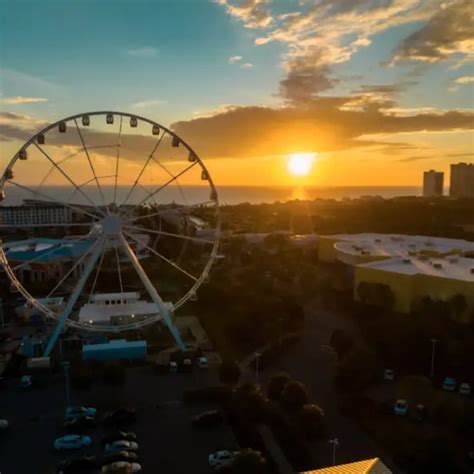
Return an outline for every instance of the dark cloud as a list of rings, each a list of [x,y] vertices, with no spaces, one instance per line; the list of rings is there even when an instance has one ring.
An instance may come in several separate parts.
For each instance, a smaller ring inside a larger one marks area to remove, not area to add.
[[[427,155],[423,156],[412,156],[396,160],[396,161],[401,162],[411,162],[424,160],[428,159],[432,159],[439,158],[439,156],[437,155]]]
[[[404,39],[393,53],[391,62],[394,63],[401,60],[410,60],[434,63],[447,58],[453,53],[472,54],[472,44],[474,17],[474,8],[472,0],[456,0],[443,3],[439,9],[424,26]]]
[[[459,111],[424,113],[411,116],[387,115],[379,105],[355,110],[344,110],[344,106],[354,100],[350,97],[335,97],[333,98],[318,98],[300,107],[291,106],[280,108],[256,107],[236,107],[214,115],[173,124],[174,130],[188,141],[206,157],[247,157],[289,153],[299,149],[317,150],[322,152],[344,150],[363,145],[380,143],[368,140],[362,141],[364,135],[383,134],[394,134],[402,132],[461,130],[473,129],[474,123],[472,113]]]

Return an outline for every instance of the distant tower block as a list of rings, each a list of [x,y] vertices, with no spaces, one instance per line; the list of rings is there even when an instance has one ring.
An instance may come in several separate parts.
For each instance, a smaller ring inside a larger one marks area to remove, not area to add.
[[[433,170],[429,170],[424,172],[423,179],[423,196],[428,197],[438,196],[442,196],[443,194],[444,173]]]
[[[450,190],[449,192],[451,197],[474,197],[474,163],[460,163],[456,164],[451,164],[450,186]]]

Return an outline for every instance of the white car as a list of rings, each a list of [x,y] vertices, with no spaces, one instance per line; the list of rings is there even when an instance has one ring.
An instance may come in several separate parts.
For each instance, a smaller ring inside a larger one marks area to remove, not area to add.
[[[73,435],[67,435],[57,439],[54,443],[55,449],[59,451],[66,450],[79,449],[83,447],[90,446],[92,442],[91,438],[89,436]]]
[[[216,452],[209,455],[208,460],[210,466],[216,470],[231,465],[235,458],[236,453],[238,452],[226,450],[221,450]]]
[[[96,416],[97,410],[92,407],[75,406],[67,407],[65,415],[65,421],[69,421],[78,418],[87,418],[85,417],[93,418]]]
[[[385,369],[384,372],[384,380],[390,381],[394,381],[395,377],[395,373],[393,369]]]
[[[197,364],[200,369],[208,369],[208,361],[206,357],[202,356],[197,359]]]
[[[471,395],[471,388],[469,383],[465,382],[464,382],[462,383],[461,383],[458,390],[460,395],[469,396]]]
[[[112,453],[125,450],[128,451],[137,451],[138,449],[138,445],[136,442],[123,440],[119,440],[106,444],[105,448],[105,452],[108,453]]]
[[[170,361],[169,364],[169,371],[173,373],[177,372],[178,370],[178,366],[177,362],[173,361]]]
[[[136,473],[141,472],[141,465],[138,463],[130,463],[123,461],[118,461],[120,462],[116,462],[103,466],[101,471],[102,473],[115,472],[120,469],[128,468],[132,473]]]
[[[0,419],[0,430],[6,430],[9,426],[9,424],[7,420],[5,419]]]

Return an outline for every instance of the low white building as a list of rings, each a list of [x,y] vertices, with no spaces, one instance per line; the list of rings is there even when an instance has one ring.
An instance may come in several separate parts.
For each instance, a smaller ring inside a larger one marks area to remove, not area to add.
[[[133,322],[155,316],[160,312],[155,303],[141,300],[138,292],[127,292],[123,293],[114,293],[96,294],[92,296],[89,302],[82,307],[79,313],[79,321],[88,324],[102,324],[121,325],[133,323]],[[172,303],[165,303],[169,310],[172,310]]]

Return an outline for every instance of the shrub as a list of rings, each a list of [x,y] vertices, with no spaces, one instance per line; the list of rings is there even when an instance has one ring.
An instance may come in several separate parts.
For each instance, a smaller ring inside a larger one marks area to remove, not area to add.
[[[308,393],[305,385],[300,382],[296,381],[291,381],[286,384],[281,394],[281,401],[283,405],[287,408],[291,410],[298,410],[302,408],[308,401]]]
[[[271,377],[268,383],[267,390],[267,395],[269,399],[275,401],[279,401],[281,397],[281,394],[286,384],[291,380],[288,374],[284,373],[279,373],[281,374],[276,374]]]

